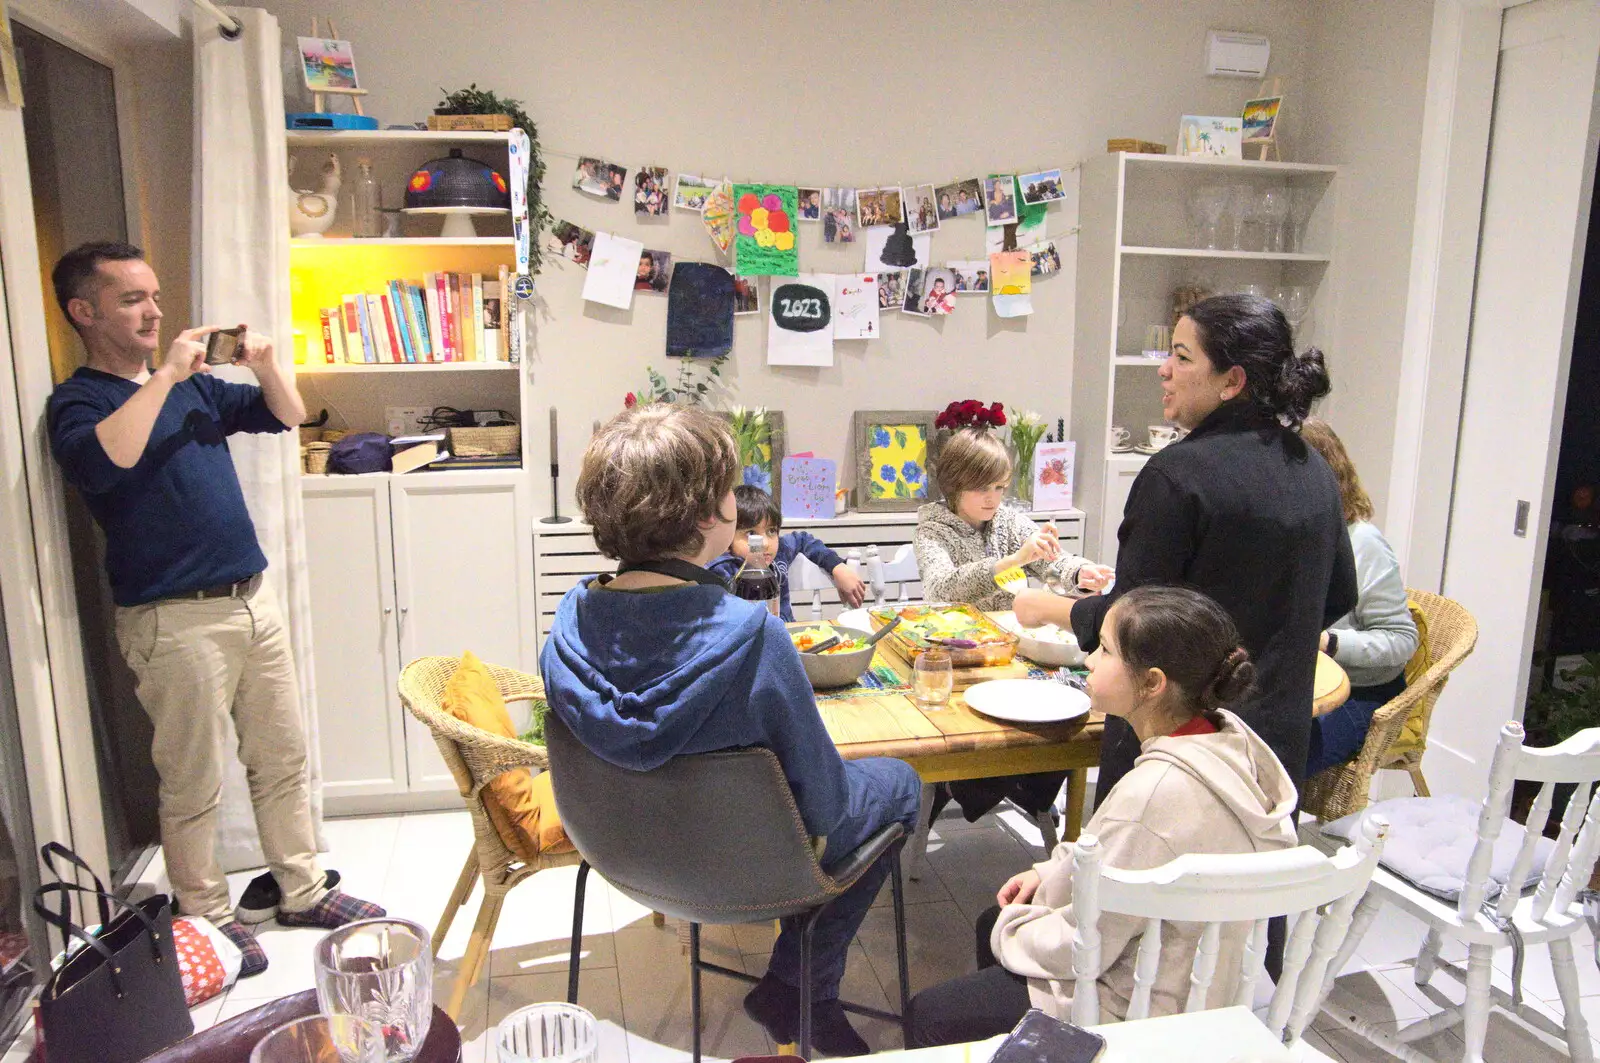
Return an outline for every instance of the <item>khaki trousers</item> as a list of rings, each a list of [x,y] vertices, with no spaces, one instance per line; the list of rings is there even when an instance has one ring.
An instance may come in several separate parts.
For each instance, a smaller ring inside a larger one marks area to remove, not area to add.
[[[235,598],[160,601],[115,609],[118,644],[137,681],[137,694],[154,727],[152,757],[160,778],[159,811],[162,843],[169,877],[184,915],[201,915],[220,925],[233,919],[227,881],[216,854],[217,818],[224,771],[224,720],[232,717],[263,851],[282,892],[281,909],[295,912],[312,906],[327,892],[318,862],[309,805],[306,743],[292,652],[273,592],[260,577],[254,590]]]

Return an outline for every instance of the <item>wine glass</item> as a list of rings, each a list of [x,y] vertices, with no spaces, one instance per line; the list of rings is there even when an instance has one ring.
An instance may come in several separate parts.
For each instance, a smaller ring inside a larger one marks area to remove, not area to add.
[[[950,653],[942,647],[934,646],[926,650],[916,658],[914,666],[913,699],[926,708],[940,708],[946,704],[953,689],[953,665]]]
[[[1321,196],[1320,189],[1308,186],[1294,186],[1290,191],[1290,216],[1292,231],[1292,246],[1287,249],[1296,253],[1306,253],[1306,230],[1313,212]]]
[[[1304,285],[1290,285],[1283,290],[1284,300],[1280,305],[1296,336],[1300,334],[1301,326],[1309,314],[1311,299],[1310,287]]]
[[[1189,199],[1190,212],[1195,232],[1195,243],[1209,250],[1220,249],[1220,227],[1223,215],[1228,205],[1228,191],[1224,186],[1204,185],[1191,192]]]
[[[1263,250],[1280,254],[1287,250],[1288,239],[1285,232],[1285,226],[1289,219],[1291,211],[1290,195],[1286,187],[1270,186],[1262,191],[1257,203],[1257,208],[1264,230]]]
[[[1249,185],[1240,184],[1228,187],[1228,218],[1231,237],[1230,245],[1232,250],[1244,250],[1245,227],[1253,210],[1253,195]]]

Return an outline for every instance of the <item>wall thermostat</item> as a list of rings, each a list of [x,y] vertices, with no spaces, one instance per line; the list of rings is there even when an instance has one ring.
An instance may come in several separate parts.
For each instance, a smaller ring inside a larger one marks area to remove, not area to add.
[[[1260,79],[1265,76],[1270,57],[1270,42],[1267,36],[1234,31],[1212,30],[1207,35],[1207,75],[1214,76]]]

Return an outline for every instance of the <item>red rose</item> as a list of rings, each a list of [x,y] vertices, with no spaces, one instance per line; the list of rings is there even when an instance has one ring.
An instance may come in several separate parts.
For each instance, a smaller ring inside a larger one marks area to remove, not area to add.
[[[636,393],[628,392],[625,398],[625,408],[631,409],[635,407],[637,403]]]

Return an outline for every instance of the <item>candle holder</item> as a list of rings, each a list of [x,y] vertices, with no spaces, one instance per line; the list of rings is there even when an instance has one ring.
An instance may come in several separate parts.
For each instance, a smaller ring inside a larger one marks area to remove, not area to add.
[[[571,522],[572,518],[561,514],[559,510],[559,464],[552,461],[551,468],[552,494],[552,511],[551,515],[540,519],[540,523],[549,524],[562,524]]]

